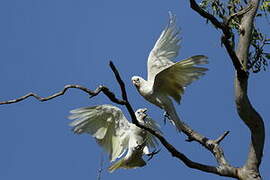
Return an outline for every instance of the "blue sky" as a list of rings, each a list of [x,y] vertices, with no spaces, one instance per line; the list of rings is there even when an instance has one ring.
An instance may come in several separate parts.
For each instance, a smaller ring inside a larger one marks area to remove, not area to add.
[[[0,57],[1,61],[0,72],[1,92],[0,101],[15,98],[30,92],[34,92],[42,96],[47,96],[62,89],[67,84],[80,84],[94,90],[99,84],[104,84],[119,95],[121,94],[108,66],[109,60],[113,61],[118,68],[126,84],[130,101],[134,108],[147,107],[151,116],[160,123],[167,138],[182,152],[195,161],[215,165],[216,163],[211,154],[196,143],[188,143],[184,141],[185,136],[177,133],[169,124],[163,126],[162,117],[163,112],[156,107],[148,103],[140,96],[132,85],[130,79],[134,75],[146,76],[146,63],[148,55],[160,33],[168,21],[168,10],[176,14],[178,24],[181,29],[182,42],[180,56],[176,59],[181,59],[198,54],[203,54],[209,57],[209,70],[205,76],[195,83],[188,87],[180,105],[176,107],[182,119],[196,130],[209,137],[215,138],[227,130],[231,130],[230,134],[222,143],[226,156],[231,164],[235,166],[241,166],[245,161],[249,139],[248,130],[240,120],[235,110],[233,91],[233,78],[234,72],[229,58],[220,44],[220,33],[203,19],[189,8],[188,2],[179,0],[159,1],[154,0],[142,1],[130,1],[118,0],[114,1],[96,0],[1,0],[0,5]],[[67,117],[71,109],[86,106],[110,103],[103,94],[90,100],[86,94],[78,90],[70,90],[65,95],[47,102],[39,102],[32,98],[16,104],[6,105],[0,107],[1,124],[0,129],[0,179],[10,180],[21,179],[63,179],[67,180],[82,179],[96,179],[102,152],[93,139],[87,135],[74,135],[68,125],[69,121]],[[102,173],[102,180],[139,179],[173,179],[177,178],[193,180],[198,179],[217,180],[227,179],[188,168],[162,148],[162,151],[143,168],[132,170],[120,170],[110,174],[105,169]],[[249,86],[249,93],[251,101],[264,118],[266,127],[266,141],[263,161],[261,167],[261,172],[264,177],[270,176],[268,169],[270,165],[269,138],[268,126],[270,117],[269,110],[269,94],[270,88],[269,71],[251,76]],[[104,168],[109,167],[109,162],[105,154],[105,161]]]

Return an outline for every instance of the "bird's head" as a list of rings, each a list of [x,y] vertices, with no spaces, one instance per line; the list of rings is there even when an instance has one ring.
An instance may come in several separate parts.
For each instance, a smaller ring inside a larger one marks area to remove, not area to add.
[[[145,118],[147,117],[146,110],[147,112],[147,108],[142,108],[138,109],[135,113],[135,115],[137,119],[140,123],[143,123]]]
[[[140,88],[142,84],[143,80],[144,79],[138,76],[133,76],[131,79],[133,84],[136,88]]]

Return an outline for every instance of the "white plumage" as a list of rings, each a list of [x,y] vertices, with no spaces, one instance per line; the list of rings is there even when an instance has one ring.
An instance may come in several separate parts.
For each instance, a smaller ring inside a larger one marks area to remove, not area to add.
[[[104,148],[109,155],[111,161],[114,161],[118,158],[122,158],[109,167],[109,171],[113,171],[119,168],[133,168],[140,167],[146,165],[146,162],[142,159],[142,155],[149,154],[149,148],[157,148],[158,143],[154,136],[147,132],[141,129],[127,120],[121,110],[117,107],[110,105],[98,105],[100,106],[95,106],[76,109],[71,111],[72,115],[68,117],[74,121],[69,124],[73,127],[74,132],[79,134],[83,133],[87,133],[93,136],[96,140],[99,145]],[[146,109],[138,109],[135,114],[138,121],[148,127],[160,132],[158,126],[151,118],[146,115]],[[126,155],[123,158],[123,154],[127,151]]]
[[[185,87],[190,84],[206,73],[203,72],[207,71],[207,68],[197,67],[194,65],[204,64],[208,63],[206,56],[201,55],[193,56],[187,59],[174,63],[172,60],[178,55],[180,46],[179,44],[180,40],[179,35],[179,31],[176,27],[176,17],[170,14],[170,20],[168,25],[162,32],[154,47],[149,54],[147,66],[148,68],[148,77],[146,81],[142,77],[136,76],[132,76],[132,82],[135,86],[140,94],[148,101],[156,105],[167,112],[176,127],[179,131],[183,128],[183,124],[177,114],[172,101],[169,97],[173,98],[177,103],[180,103],[181,97],[184,92]]]

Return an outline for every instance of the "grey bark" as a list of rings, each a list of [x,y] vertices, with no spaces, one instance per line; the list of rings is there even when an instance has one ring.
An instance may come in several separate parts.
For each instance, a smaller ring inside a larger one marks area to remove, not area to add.
[[[248,95],[248,79],[249,77],[247,67],[249,51],[250,51],[250,46],[254,24],[254,19],[256,15],[260,2],[260,0],[250,0],[245,8],[240,12],[236,13],[236,16],[241,14],[240,31],[239,40],[237,46],[237,50],[235,51],[231,44],[230,39],[230,28],[228,25],[228,19],[231,19],[232,17],[225,18],[224,22],[220,22],[212,15],[208,13],[202,9],[198,6],[195,0],[190,0],[191,8],[197,12],[203,17],[209,20],[212,24],[223,32],[222,41],[231,59],[233,64],[236,71],[235,76],[235,80],[234,84],[235,90],[235,98],[236,108],[240,118],[246,124],[250,131],[250,142],[249,151],[246,162],[242,167],[238,168],[236,174],[235,178],[242,180],[260,180],[261,178],[259,168],[262,158],[264,146],[265,138],[265,129],[263,119],[255,109],[250,102]],[[227,170],[232,172],[234,170]]]
[[[240,117],[243,121],[248,127],[250,131],[250,143],[248,156],[246,162],[239,172],[239,179],[247,180],[256,179],[261,179],[259,169],[263,153],[265,137],[265,130],[264,123],[262,118],[259,114],[254,108],[250,102],[248,95],[248,78],[239,77],[236,72],[235,79],[235,101],[238,113]],[[240,35],[236,53],[238,58],[242,65],[244,70],[247,71],[247,66],[249,49],[251,40],[254,23],[254,18],[256,14],[260,1],[258,0],[252,0],[248,3],[252,6],[251,10],[244,14],[241,20],[240,29],[242,33]]]

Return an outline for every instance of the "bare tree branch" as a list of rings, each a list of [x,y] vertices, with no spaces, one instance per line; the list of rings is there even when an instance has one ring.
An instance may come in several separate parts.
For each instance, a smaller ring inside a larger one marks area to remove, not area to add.
[[[112,61],[111,60],[109,64],[112,70],[119,85],[122,93],[122,97],[123,99],[126,103],[124,104],[128,111],[131,117],[133,123],[137,125],[139,125],[139,123],[136,118],[134,111],[128,100],[127,94],[126,91],[124,82],[122,80],[118,71],[114,65]]]
[[[190,142],[191,141],[195,141],[199,143],[204,147],[210,151],[215,157],[219,165],[229,167],[231,170],[232,168],[228,163],[225,158],[223,151],[219,145],[220,141],[225,138],[225,137],[228,133],[228,132],[222,135],[220,139],[221,140],[211,140],[190,128],[187,124],[183,123],[184,128],[182,130],[188,137]],[[122,97],[124,101],[126,101],[125,105],[132,119],[132,122],[138,126],[139,127],[148,131],[159,139],[160,141],[167,149],[172,155],[177,157],[180,159],[188,166],[186,159],[185,157],[184,159],[182,154],[175,149],[172,145],[167,142],[165,138],[158,133],[149,128],[145,127],[138,122],[135,115],[134,111],[130,104],[128,100],[127,95],[125,88],[125,85],[122,80],[120,76],[118,71],[114,65],[110,60],[110,66],[115,75],[116,78],[118,82],[122,92]],[[200,166],[195,166],[198,167],[202,167]],[[222,169],[226,169],[228,168],[224,168]],[[209,168],[205,168],[208,169],[209,171]],[[215,173],[217,172],[212,172]]]
[[[42,97],[34,93],[29,93],[23,96],[16,99],[5,101],[0,102],[0,105],[16,103],[26,99],[32,96],[33,97],[42,102],[50,100],[56,98],[56,97],[64,95],[67,90],[72,88],[77,89],[79,89],[85,92],[90,95],[91,98],[98,95],[101,92],[103,92],[111,101],[121,105],[125,104],[125,101],[118,99],[106,86],[102,86],[102,85],[98,87],[93,91],[80,85],[76,85],[72,84],[70,85],[66,85],[63,90],[56,93],[47,97]]]
[[[228,131],[220,136],[217,140],[212,140],[195,131],[186,124],[184,124],[184,128],[185,127],[183,132],[188,136],[188,142],[195,141],[199,143],[213,154],[216,159],[216,160],[219,165],[219,166],[223,166],[223,168],[228,167],[231,169],[233,169],[232,167],[227,161],[224,154],[222,149],[219,145],[220,142],[224,139],[227,134],[228,136],[229,131]],[[235,171],[234,169],[233,171]]]
[[[227,131],[223,133],[220,137],[215,140],[215,143],[219,144],[229,133],[231,131]]]
[[[217,174],[223,176],[232,177],[236,177],[237,172],[237,168],[230,166],[225,159],[223,152],[219,145],[220,141],[223,140],[227,133],[223,134],[218,140],[211,140],[191,129],[188,125],[184,124],[184,132],[188,137],[190,141],[196,141],[198,142],[212,153],[216,158],[219,165],[218,167],[211,166],[195,162],[191,160],[186,156],[180,152],[172,145],[160,134],[150,128],[144,126],[140,124],[137,120],[133,109],[128,100],[124,82],[122,80],[118,71],[112,62],[110,62],[110,66],[121,89],[122,95],[123,100],[116,98],[115,94],[109,90],[106,86],[99,86],[93,91],[89,89],[79,85],[66,85],[63,90],[51,95],[47,97],[41,97],[34,93],[29,93],[19,98],[11,100],[0,102],[0,105],[16,103],[26,99],[32,96],[38,100],[42,102],[50,100],[65,94],[68,89],[73,88],[81,90],[89,94],[91,98],[98,95],[101,91],[113,102],[121,105],[125,105],[131,117],[133,123],[139,127],[149,132],[155,136],[161,143],[171,154],[172,156],[177,158],[183,162],[187,166],[194,169],[200,170],[205,172]],[[101,176],[99,174],[98,178]]]
[[[204,136],[191,129],[188,125],[184,124],[183,132],[188,136],[188,138],[198,142],[211,152],[216,157],[219,167],[215,167],[195,162],[191,160],[186,156],[180,152],[172,145],[160,134],[150,128],[144,126],[140,124],[137,120],[133,109],[128,101],[127,94],[125,89],[125,85],[122,80],[118,71],[111,60],[110,62],[110,66],[116,78],[122,92],[122,98],[126,101],[125,105],[132,119],[132,122],[141,128],[149,132],[155,136],[161,143],[171,154],[172,156],[177,158],[183,162],[186,165],[191,168],[197,169],[206,172],[217,174],[223,176],[232,177],[236,177],[237,172],[237,168],[235,168],[229,165],[224,156],[223,150],[221,148],[218,143],[225,138],[228,133],[228,131],[220,137],[218,141],[216,140],[210,140]]]
[[[203,17],[209,20],[210,20],[210,21],[215,27],[220,29],[226,32],[226,34],[230,34],[230,31],[220,22],[211,14],[210,14],[202,9],[196,2],[195,0],[190,0],[190,7],[195,11],[201,15]]]

